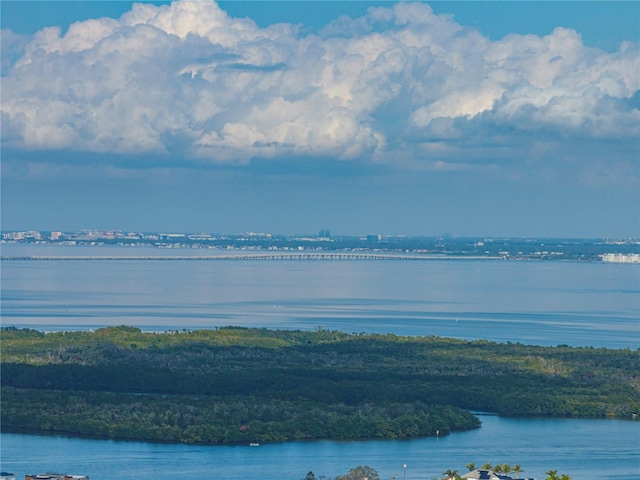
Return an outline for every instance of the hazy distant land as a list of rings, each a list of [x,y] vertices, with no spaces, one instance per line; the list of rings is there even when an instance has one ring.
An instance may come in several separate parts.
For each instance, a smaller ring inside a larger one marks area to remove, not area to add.
[[[623,263],[640,263],[640,240],[635,238],[621,239],[496,238],[478,237],[459,237],[448,235],[429,237],[372,234],[360,236],[332,235],[329,230],[321,230],[316,234],[294,235],[280,235],[264,233],[227,234],[149,233],[110,231],[55,232],[50,231],[2,232],[2,243],[40,245],[158,247],[157,255],[138,255],[133,248],[128,256],[138,259],[179,258],[177,251],[166,256],[167,249],[198,250],[198,255],[189,254],[185,259],[210,259],[214,256],[235,259],[359,260],[402,259],[406,260],[447,258],[604,261]],[[55,255],[33,256],[37,259],[54,259]],[[3,253],[3,260],[14,258]],[[32,257],[18,257],[25,260]],[[65,256],[73,256],[67,252]]]

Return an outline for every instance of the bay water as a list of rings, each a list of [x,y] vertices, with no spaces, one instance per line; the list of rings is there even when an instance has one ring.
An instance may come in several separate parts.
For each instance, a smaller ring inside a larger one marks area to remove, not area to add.
[[[220,255],[220,251],[176,249],[162,250],[138,247],[93,247],[3,244],[2,256],[121,256],[123,260],[7,260],[2,262],[2,326],[32,327],[41,330],[85,330],[124,324],[155,331],[212,328],[229,325],[290,329],[330,329],[418,336],[432,335],[542,345],[569,345],[583,347],[640,348],[640,266],[594,262],[463,260],[403,261],[293,261],[133,260],[125,257],[158,256]],[[640,422],[615,420],[517,419],[483,416],[483,428],[440,438],[405,441],[297,442],[259,446],[184,446],[3,433],[0,437],[0,468],[22,475],[54,470],[86,474],[95,479],[150,477],[158,478],[275,479],[299,479],[310,470],[331,478],[361,464],[371,465],[381,473],[381,478],[403,477],[406,463],[406,478],[438,478],[449,467],[464,472],[467,462],[520,463],[528,477],[544,478],[545,470],[554,469],[578,479],[613,478],[627,480],[640,477]]]
[[[88,474],[91,480],[105,480],[147,478],[161,479],[266,480],[299,480],[312,470],[318,479],[322,475],[332,479],[359,465],[369,465],[378,471],[382,480],[390,480],[394,475],[403,480],[403,465],[407,464],[406,479],[439,480],[445,470],[450,469],[466,472],[465,465],[474,462],[479,466],[488,462],[518,464],[524,469],[524,476],[539,479],[546,478],[545,472],[551,469],[568,474],[575,480],[636,480],[640,475],[640,459],[638,455],[640,423],[620,420],[560,419],[512,419],[493,416],[480,416],[484,426],[477,430],[442,437],[399,441],[318,441],[265,444],[255,447],[243,445],[231,446],[203,446],[161,444],[2,433],[1,437],[2,469],[20,475],[56,471],[63,473]]]
[[[566,345],[635,349],[640,347],[640,265],[593,262],[472,260],[394,261],[280,261],[122,260],[2,261],[2,324],[46,330],[85,329],[124,324],[157,331],[212,328],[228,325],[292,329],[326,328],[350,332],[390,333],[417,336],[432,335],[542,345]],[[220,255],[219,250],[118,247],[72,247],[68,246],[4,244],[1,251],[4,257],[28,255],[138,257],[149,255]]]

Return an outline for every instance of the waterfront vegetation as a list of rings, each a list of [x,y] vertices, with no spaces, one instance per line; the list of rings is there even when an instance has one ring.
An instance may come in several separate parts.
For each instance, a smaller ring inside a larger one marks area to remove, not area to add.
[[[377,470],[367,465],[354,467],[346,474],[335,477],[335,480],[359,480],[363,479],[372,480],[381,480]],[[524,470],[518,465],[511,466],[508,464],[500,464],[493,466],[490,464],[484,464],[480,469],[509,477],[511,473],[515,474],[517,479]],[[462,475],[457,470],[447,469],[439,480],[463,480]],[[558,474],[557,470],[549,470],[546,474],[545,480],[571,480],[570,476],[566,474]],[[310,470],[307,475],[299,480],[329,480],[323,476],[318,477]],[[475,464],[471,463],[466,466],[471,471],[475,469]],[[394,475],[391,480],[397,480],[399,475]],[[489,478],[488,476],[482,478]]]
[[[96,331],[46,333],[28,329],[2,328],[2,390],[1,429],[61,433],[112,438],[194,443],[268,442],[299,439],[406,438],[441,435],[480,427],[480,420],[468,411],[485,411],[502,415],[634,418],[640,411],[640,351],[597,348],[545,347],[432,337],[402,337],[394,335],[350,334],[318,328],[314,331],[269,330],[232,327],[206,330],[153,333],[125,326],[104,328]]]

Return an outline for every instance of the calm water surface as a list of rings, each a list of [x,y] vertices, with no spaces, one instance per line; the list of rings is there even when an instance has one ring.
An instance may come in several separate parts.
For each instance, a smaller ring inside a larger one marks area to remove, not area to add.
[[[375,332],[408,335],[433,335],[546,345],[566,345],[640,349],[640,266],[571,262],[447,261],[394,262],[214,261],[120,261],[8,261],[2,263],[2,324],[50,330],[96,328],[127,323],[149,330],[212,328],[226,325],[310,329],[318,326],[350,332]],[[442,438],[406,441],[298,442],[250,447],[169,445],[12,434],[1,434],[0,468],[22,476],[47,471],[89,474],[92,480],[128,478],[300,479],[310,470],[331,478],[363,463],[375,467],[384,479],[403,476],[402,465],[407,463],[407,479],[438,479],[445,469],[465,470],[467,462],[520,463],[527,475],[542,479],[549,468],[570,474],[574,480],[613,478],[627,480],[640,478],[640,422],[601,420],[540,419],[509,419],[483,415],[483,428]],[[220,254],[201,250],[165,250],[132,248],[2,245],[2,255],[187,255]]]
[[[640,474],[640,423],[614,420],[522,419],[506,419],[493,416],[482,416],[483,428],[474,431],[454,434],[447,437],[405,441],[299,442],[263,445],[258,447],[240,446],[192,446],[77,439],[63,437],[5,434],[1,436],[2,469],[17,473],[19,478],[31,473],[54,471],[89,475],[92,480],[109,480],[119,478],[153,478],[166,479],[181,478],[289,480],[299,480],[309,471],[332,478],[358,465],[369,465],[377,469],[382,479],[389,479],[394,475],[403,478],[402,464],[407,464],[407,479],[424,479],[441,478],[442,472],[450,468],[464,472],[466,463],[520,463],[528,477],[545,478],[544,472],[553,469],[570,474],[574,480],[594,480],[612,478],[619,480],[636,480]]]
[[[411,261],[161,261],[124,260],[120,261],[5,261],[2,266],[2,324],[44,329],[84,329],[123,324],[154,330],[210,328],[233,325],[279,328],[312,329],[317,326],[344,331],[446,336],[547,345],[561,344],[617,348],[640,348],[640,266],[573,262],[527,262],[483,260]],[[105,247],[79,247],[8,245],[2,245],[2,255],[200,255],[219,251]]]

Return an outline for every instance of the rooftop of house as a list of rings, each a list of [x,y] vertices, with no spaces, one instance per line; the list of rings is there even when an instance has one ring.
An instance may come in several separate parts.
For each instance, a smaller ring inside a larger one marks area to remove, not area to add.
[[[476,469],[460,476],[464,479],[479,480],[515,480],[513,477],[499,473],[493,471],[488,469]],[[518,480],[535,480],[528,478],[518,478]]]

